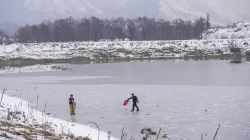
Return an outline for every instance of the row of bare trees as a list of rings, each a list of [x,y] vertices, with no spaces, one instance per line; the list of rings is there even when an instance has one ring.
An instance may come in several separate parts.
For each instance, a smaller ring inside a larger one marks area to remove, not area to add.
[[[116,39],[123,39],[127,38],[131,40],[179,40],[198,39],[202,39],[202,32],[210,27],[209,14],[206,19],[202,17],[193,22],[191,21],[185,21],[181,19],[177,19],[173,21],[167,21],[161,19],[157,20],[153,18],[144,17],[140,17],[133,19],[126,19],[121,17],[112,19],[100,19],[96,17],[86,18],[80,20],[76,20],[71,17],[64,19],[59,19],[52,21],[45,21],[38,25],[28,25],[19,28],[13,37],[16,42],[23,43],[48,42],[57,42],[80,41],[97,41],[101,39],[115,40]]]

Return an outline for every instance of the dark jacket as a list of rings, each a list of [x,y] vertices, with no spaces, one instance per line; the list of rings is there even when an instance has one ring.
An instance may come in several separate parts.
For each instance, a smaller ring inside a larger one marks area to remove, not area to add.
[[[74,98],[71,98],[70,96],[69,100],[69,104],[74,104]]]
[[[131,96],[133,97],[129,98],[129,100],[132,99],[133,100],[133,104],[135,104],[140,101],[138,100],[137,96]]]

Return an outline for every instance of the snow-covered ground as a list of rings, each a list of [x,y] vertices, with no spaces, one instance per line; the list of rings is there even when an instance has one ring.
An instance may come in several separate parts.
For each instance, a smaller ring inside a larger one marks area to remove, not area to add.
[[[163,41],[131,41],[97,42],[79,42],[57,43],[42,43],[24,44],[20,44],[4,45],[0,46],[0,59],[24,58],[43,59],[61,59],[77,57],[86,57],[89,59],[114,58],[147,58],[178,57],[182,57],[188,55],[214,55],[223,53],[226,54],[230,53],[229,48],[232,42],[238,47],[242,48],[243,53],[250,50],[250,39],[239,39],[231,40],[223,39],[217,40],[185,40]]]
[[[81,59],[92,60],[99,60],[105,58],[113,59],[126,58],[136,59],[137,58],[147,58],[180,57],[199,55],[199,56],[210,55],[217,55],[226,54],[230,53],[230,47],[237,47],[242,48],[243,55],[246,51],[250,51],[250,23],[244,22],[238,22],[234,27],[230,28],[222,28],[210,29],[204,32],[203,36],[203,40],[181,40],[159,41],[120,41],[98,42],[70,42],[62,43],[58,42],[50,43],[30,43],[22,44],[0,45],[0,60],[4,60],[9,59],[18,58],[45,59],[67,59],[81,57]]]
[[[46,106],[43,112],[36,111],[36,103],[28,102],[22,100],[18,98],[5,95],[4,94],[0,108],[0,124],[1,122],[0,131],[0,140],[2,136],[6,136],[10,139],[24,139],[25,136],[30,137],[41,139],[45,139],[44,135],[47,133],[49,134],[50,138],[61,137],[65,140],[67,136],[82,137],[87,136],[93,140],[98,140],[98,130],[90,127],[55,118],[55,116],[50,116],[50,114],[46,112]],[[100,132],[99,136],[100,140],[108,140],[108,134],[104,132]],[[118,140],[115,138],[110,136],[110,140]],[[4,125],[5,123],[9,123],[8,125]],[[38,135],[44,134],[42,137]]]
[[[220,28],[210,29],[204,32],[203,35],[203,39],[241,39],[245,38],[246,39],[250,39],[250,23],[244,22],[238,22],[231,28]]]
[[[66,66],[66,64],[56,64],[42,65],[38,64],[38,65],[27,66],[19,67],[15,67],[7,66],[0,69],[0,74],[13,73],[18,73],[35,72],[39,72],[52,71],[65,70],[69,70]]]

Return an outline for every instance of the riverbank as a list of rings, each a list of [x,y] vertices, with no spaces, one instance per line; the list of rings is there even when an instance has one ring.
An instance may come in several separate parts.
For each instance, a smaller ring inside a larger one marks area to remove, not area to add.
[[[0,67],[9,66],[20,66],[40,64],[65,63],[76,64],[101,63],[114,62],[126,61],[143,60],[157,60],[180,59],[186,59],[184,60],[193,59],[197,60],[212,59],[217,59],[228,60],[232,58],[232,54],[230,51],[230,47],[236,47],[241,48],[241,55],[244,57],[247,52],[250,52],[250,39],[214,39],[212,40],[183,40],[161,41],[121,41],[99,42],[73,42],[59,43],[61,42],[53,43],[40,43],[18,44],[4,45],[0,46]]]
[[[173,40],[151,41],[121,41],[81,42],[58,42],[36,43],[19,43],[7,45],[0,45],[0,67],[11,66],[23,66],[39,64],[67,63],[74,64],[102,63],[141,60],[151,60],[186,59],[184,60],[193,59],[197,60],[216,59],[227,60],[232,59],[233,56],[229,48],[240,48],[242,57],[246,57],[246,60],[250,60],[250,24],[246,22],[238,22],[233,27],[225,28],[213,28],[203,32],[203,40]]]
[[[247,39],[223,39],[201,40],[182,40],[160,41],[121,41],[99,42],[70,42],[62,43],[58,42],[52,43],[40,43],[18,44],[4,45],[0,46],[0,67],[13,66],[19,67],[24,66],[40,64],[54,64],[56,63],[65,64],[67,63],[72,64],[106,63],[119,62],[141,60],[158,60],[181,59],[187,60],[191,59],[196,60],[206,60],[211,59],[224,60],[228,60],[232,59],[233,55],[230,51],[230,48],[233,47],[241,48],[241,54],[244,59],[249,52],[250,54],[250,39],[246,38]]]
[[[15,73],[19,73],[36,72],[44,72],[64,70],[70,70],[72,69],[68,68],[66,64],[35,64],[37,65],[33,65],[21,66],[20,67],[11,65],[9,66],[0,67],[0,74]]]
[[[107,140],[109,135],[104,132],[100,132],[97,130],[87,126],[67,121],[62,120],[57,118],[46,111],[46,104],[43,112],[37,111],[36,107],[38,103],[38,101],[35,103],[31,102],[27,102],[23,100],[16,97],[11,97],[7,95],[3,95],[3,97],[0,103],[0,117],[1,115],[0,122],[1,126],[0,127],[0,138],[17,139],[51,139],[55,140],[68,139],[73,139],[82,138],[94,140]],[[115,138],[110,136],[110,140],[118,140]]]
[[[57,64],[55,65],[70,64],[81,64],[110,63],[125,62],[138,61],[142,61],[161,60],[208,60],[230,60],[233,58],[233,54],[217,54],[213,55],[190,55],[182,57],[161,57],[153,58],[149,57],[137,58],[110,58],[94,59],[92,60],[80,57],[75,58],[61,59],[26,59],[20,58],[4,60],[0,60],[0,68],[4,69],[14,67],[21,67],[37,65],[50,65]],[[57,68],[63,70],[64,70],[68,68],[61,67]],[[244,55],[241,56],[241,57],[246,60],[246,56]]]
[[[30,60],[28,59],[40,60],[53,61],[51,60],[64,61],[68,60],[75,61],[80,60],[84,61],[110,59],[141,59],[150,58],[154,59],[159,58],[179,58],[187,56],[198,56],[215,55],[230,54],[230,47],[237,47],[242,49],[242,54],[250,50],[250,39],[239,39],[235,40],[227,39],[220,39],[216,40],[184,40],[162,41],[121,41],[99,42],[68,42],[62,43],[58,42],[52,43],[41,43],[19,44],[4,45],[0,46],[0,60],[10,60],[21,59]]]

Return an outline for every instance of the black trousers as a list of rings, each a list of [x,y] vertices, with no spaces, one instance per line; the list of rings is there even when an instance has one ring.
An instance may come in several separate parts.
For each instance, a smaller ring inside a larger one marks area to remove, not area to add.
[[[137,105],[137,103],[133,103],[132,110],[133,111],[134,111],[134,107],[136,107],[137,111],[139,111],[139,109]]]

